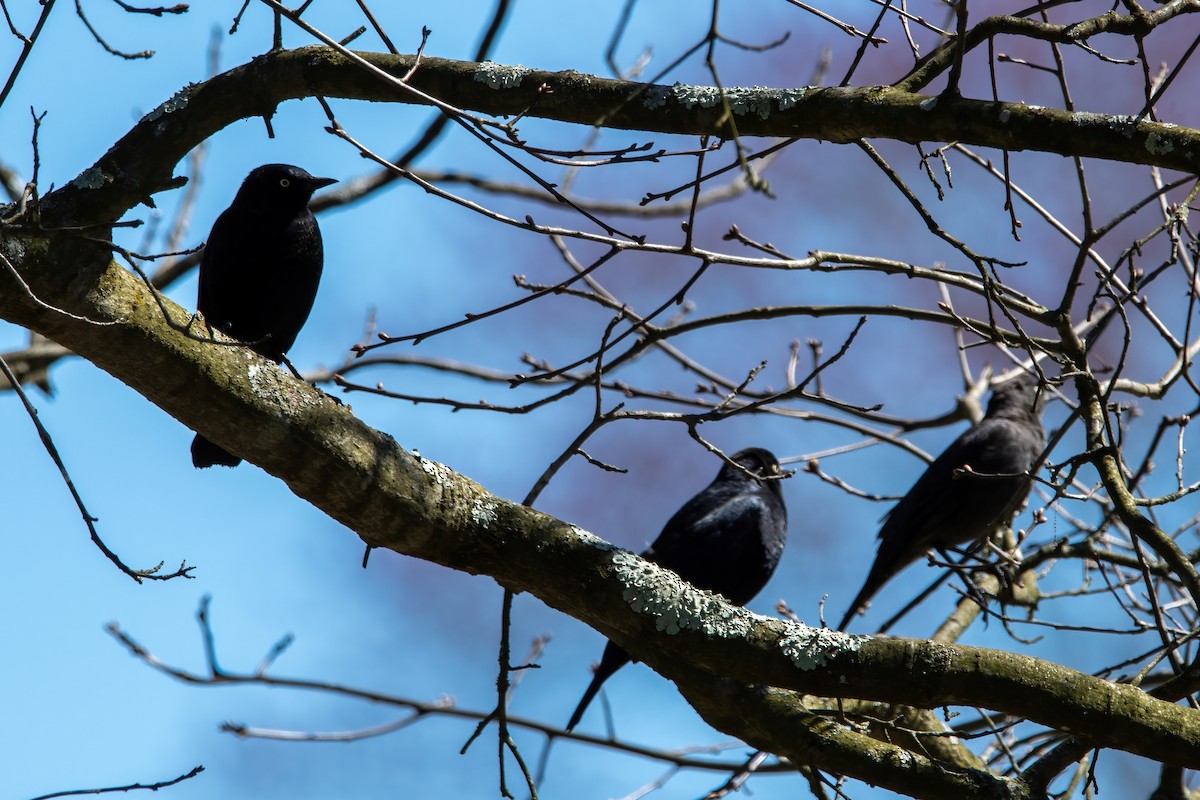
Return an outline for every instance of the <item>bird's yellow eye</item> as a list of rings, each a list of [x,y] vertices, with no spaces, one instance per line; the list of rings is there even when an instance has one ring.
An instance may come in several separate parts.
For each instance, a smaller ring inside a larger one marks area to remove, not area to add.
[[[280,186],[284,188],[287,188],[290,184],[290,183],[289,179],[285,178],[284,178],[280,180]]]

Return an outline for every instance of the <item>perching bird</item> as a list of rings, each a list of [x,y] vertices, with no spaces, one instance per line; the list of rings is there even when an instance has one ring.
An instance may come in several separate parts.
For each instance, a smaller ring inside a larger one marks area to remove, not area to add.
[[[998,525],[1008,522],[1026,498],[1031,488],[1030,472],[1046,441],[1040,415],[1047,395],[1033,378],[1022,376],[995,388],[983,419],[962,434],[932,463],[907,493],[888,513],[880,531],[878,552],[865,583],[837,628],[841,631],[885,583],[928,550],[962,545],[988,536]]]
[[[335,183],[335,179],[315,177],[297,166],[270,163],[256,168],[248,174],[229,208],[218,217],[208,239],[199,270],[199,290],[197,306],[209,326],[243,342],[253,350],[279,364],[309,316],[315,298],[323,266],[322,239],[318,225],[307,205],[316,189]],[[191,448],[193,465],[200,468],[216,465],[237,466],[242,460],[197,434]]]
[[[737,467],[725,464],[711,484],[684,504],[669,520],[658,537],[641,557],[673,571],[697,587],[721,594],[734,604],[745,605],[767,584],[779,561],[785,544],[787,531],[786,510],[778,478],[781,474],[778,461],[772,453],[762,448],[748,448],[733,454],[730,459],[753,474],[776,479],[756,480]],[[568,732],[574,728],[605,680],[633,658],[610,641],[589,685],[566,727]]]

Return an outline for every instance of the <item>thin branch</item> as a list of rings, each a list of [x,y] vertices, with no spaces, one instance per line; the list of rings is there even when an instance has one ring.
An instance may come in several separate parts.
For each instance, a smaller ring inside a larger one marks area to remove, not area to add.
[[[17,377],[4,359],[0,356],[0,370],[20,400],[27,414],[34,425],[44,448],[55,464],[88,530],[91,540],[112,563],[122,572],[140,584],[145,580],[168,580],[178,577],[195,578],[190,574],[196,567],[188,567],[185,560],[174,573],[160,575],[164,561],[152,568],[135,570],[127,566],[101,539],[95,526],[98,519],[89,513],[48,431],[41,422],[36,409],[32,404],[23,390]]]
[[[205,770],[202,765],[198,765],[187,772],[173,779],[146,784],[140,782],[128,785],[104,788],[94,788],[64,791],[41,795],[30,800],[50,800],[61,797],[87,795],[144,790],[156,791],[173,786],[195,777]]]

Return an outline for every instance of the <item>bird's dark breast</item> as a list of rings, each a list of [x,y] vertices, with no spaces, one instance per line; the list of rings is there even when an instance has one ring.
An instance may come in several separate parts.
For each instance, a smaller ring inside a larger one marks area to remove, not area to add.
[[[1023,497],[1029,486],[1027,478],[991,478],[963,475],[956,483],[950,503],[961,510],[951,518],[951,523],[934,537],[934,541],[940,544],[953,546],[965,543],[985,535],[999,523],[1006,521],[1003,517]]]
[[[302,219],[291,224],[262,224],[257,227],[255,235],[243,237],[244,246],[238,260],[236,277],[237,293],[227,301],[226,319],[218,321],[230,335],[252,345],[258,353],[278,361],[290,348],[311,311],[320,279],[322,260],[321,241],[311,235],[315,225],[310,214],[306,220]]]
[[[1006,442],[1000,435],[987,438],[974,452],[973,457],[965,464],[971,471],[961,470],[949,484],[949,495],[945,501],[948,507],[939,517],[943,522],[940,529],[932,532],[931,543],[947,546],[956,546],[972,541],[989,533],[996,525],[1005,522],[1028,492],[1031,484],[1029,478],[1024,476],[1036,454]]]
[[[780,548],[768,548],[753,522],[747,519],[728,524],[719,536],[705,538],[703,557],[698,557],[694,551],[689,551],[684,563],[676,565],[664,563],[664,565],[684,575],[693,585],[722,595],[736,605],[744,605],[758,593],[769,579],[781,555]]]
[[[283,351],[289,349],[306,321],[314,303],[322,273],[323,249],[320,236],[311,213],[307,213],[294,222],[282,243],[282,256],[271,265],[274,298],[270,314],[272,334],[279,341]]]
[[[1044,438],[1035,441],[1017,422],[1005,419],[990,420],[987,436],[981,438],[979,445],[971,460],[970,465],[974,471],[985,474],[1014,474],[1028,471],[1044,445]]]
[[[744,605],[756,596],[766,584],[779,560],[780,553],[769,551],[759,537],[746,537],[735,553],[731,553],[722,576],[721,584],[712,589],[725,596],[735,605]]]

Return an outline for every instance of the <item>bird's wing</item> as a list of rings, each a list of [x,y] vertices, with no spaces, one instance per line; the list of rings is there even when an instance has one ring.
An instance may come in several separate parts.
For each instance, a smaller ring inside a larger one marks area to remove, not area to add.
[[[602,658],[595,671],[593,678],[571,716],[565,729],[568,733],[573,730],[581,719],[585,711],[599,691],[604,682],[623,666],[633,660],[625,651],[609,640],[603,653]]]
[[[955,510],[951,494],[954,471],[964,463],[965,447],[961,436],[931,463],[917,481],[885,516],[885,521],[877,537],[885,543],[894,536],[894,532],[913,530],[917,528],[939,528],[954,516]]]
[[[712,542],[731,527],[746,528],[754,524],[768,513],[763,499],[754,494],[728,492],[720,493],[707,490],[691,499],[670,518],[657,538],[642,556],[679,573],[698,549],[712,548]]]
[[[1031,436],[1019,423],[1005,419],[988,419],[962,434],[932,463],[909,491],[888,514],[879,535],[881,539],[886,539],[892,530],[921,529],[933,532],[943,529],[960,517],[964,506],[976,502],[981,495],[988,495],[989,486],[1011,485],[996,478],[982,477],[976,478],[965,474],[956,476],[955,471],[966,466],[982,476],[1016,475],[1027,471],[1036,452],[1031,450]]]
[[[237,300],[236,293],[215,291],[216,287],[232,287],[238,285],[240,264],[243,259],[238,247],[238,227],[228,209],[218,217],[213,226],[203,253],[199,274],[199,286],[197,307],[204,315],[207,322],[214,327],[225,330],[230,321],[233,311],[233,303]]]
[[[761,493],[742,490],[734,492],[702,493],[687,504],[669,520],[662,533],[643,557],[671,570],[698,587],[720,593],[738,605],[748,602],[767,582],[779,560],[786,535],[786,518],[780,503],[771,501]]]
[[[982,423],[976,430],[970,431],[971,466],[977,472],[985,474],[1003,474],[1012,475],[1028,471],[1044,445],[1044,435],[1039,426],[1035,429],[1031,424],[1008,418],[993,418]]]

